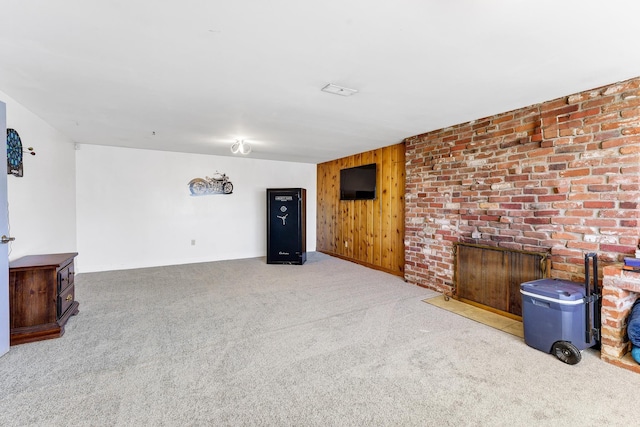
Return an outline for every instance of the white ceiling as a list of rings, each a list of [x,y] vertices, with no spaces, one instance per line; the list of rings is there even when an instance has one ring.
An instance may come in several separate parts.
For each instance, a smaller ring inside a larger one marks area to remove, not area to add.
[[[326,0],[313,2],[301,0],[57,0],[5,0],[0,3],[0,89],[78,143],[110,145],[230,156],[229,146],[237,138],[253,143],[253,158],[317,163],[401,142],[406,137],[525,106],[640,75],[640,2],[636,0],[448,0]],[[329,82],[360,91],[351,98],[328,94],[319,90]]]

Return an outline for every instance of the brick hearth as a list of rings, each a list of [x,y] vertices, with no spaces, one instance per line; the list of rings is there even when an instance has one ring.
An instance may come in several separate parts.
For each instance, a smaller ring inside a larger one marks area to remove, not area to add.
[[[630,343],[626,333],[627,319],[632,305],[640,296],[640,273],[623,270],[621,264],[603,267],[602,316],[602,332],[601,359],[610,363],[640,373],[640,364],[636,363],[630,356]]]

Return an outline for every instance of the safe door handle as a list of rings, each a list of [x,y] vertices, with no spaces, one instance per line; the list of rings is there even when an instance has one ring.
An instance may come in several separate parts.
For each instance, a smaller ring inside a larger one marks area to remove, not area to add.
[[[2,235],[2,237],[0,239],[0,243],[5,244],[9,243],[10,242],[15,240],[15,237],[7,237],[6,235]]]

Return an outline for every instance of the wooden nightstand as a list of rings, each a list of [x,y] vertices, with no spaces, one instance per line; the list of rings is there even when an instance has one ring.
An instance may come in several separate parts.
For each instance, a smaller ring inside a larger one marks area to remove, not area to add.
[[[74,258],[79,254],[72,253],[33,255],[20,258],[9,263],[10,345],[19,344],[60,337],[64,334],[64,327],[69,317],[78,313],[79,302],[75,301],[74,276]]]

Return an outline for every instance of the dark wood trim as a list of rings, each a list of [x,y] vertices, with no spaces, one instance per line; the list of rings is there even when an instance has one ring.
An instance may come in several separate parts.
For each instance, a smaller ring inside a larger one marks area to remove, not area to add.
[[[361,261],[338,254],[327,251],[319,250],[317,251],[337,258],[338,258],[371,268],[404,278],[404,271],[398,271],[390,270],[380,266],[366,262]]]
[[[10,341],[10,345],[15,345],[39,341],[41,340],[57,338],[64,334],[64,328],[57,322],[50,323],[33,326],[16,328],[11,329]]]

